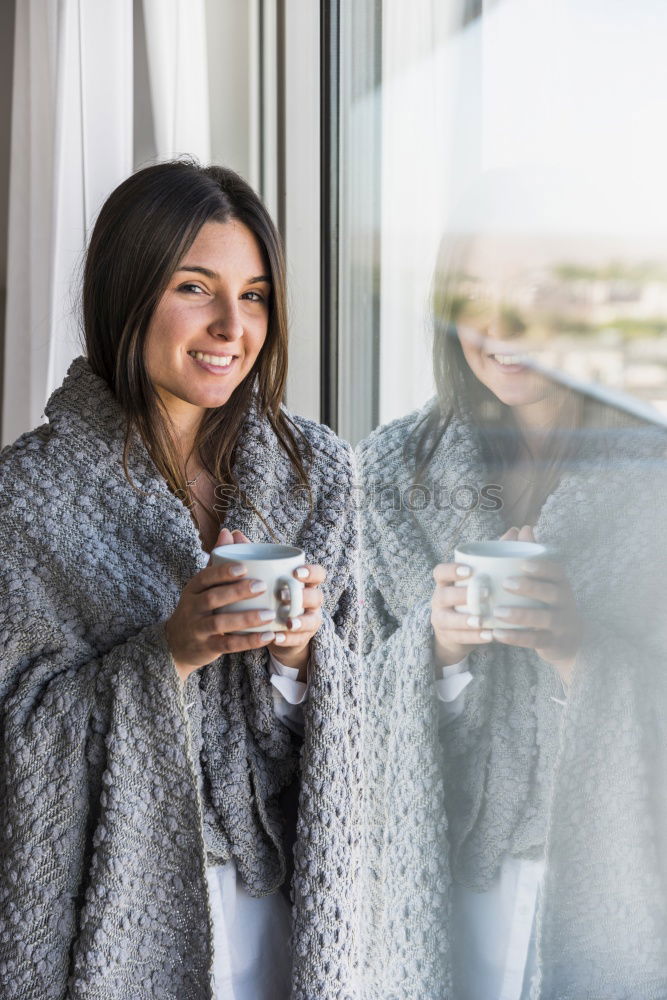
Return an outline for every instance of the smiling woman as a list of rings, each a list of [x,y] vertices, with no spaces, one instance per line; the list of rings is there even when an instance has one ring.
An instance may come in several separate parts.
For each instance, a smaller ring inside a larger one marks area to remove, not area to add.
[[[142,169],[114,191],[101,210],[88,250],[83,289],[86,356],[77,358],[45,409],[49,421],[4,450],[0,464],[0,593],[0,801],[0,993],[11,1000],[76,996],[258,1000],[333,999],[352,992],[358,817],[360,703],[357,694],[356,534],[350,449],[326,427],[288,413],[282,403],[287,365],[284,265],[279,237],[258,196],[230,170],[178,162]],[[306,555],[294,574],[303,584],[303,612],[276,623],[275,596],[242,562],[208,560],[213,547],[245,541],[294,545]],[[242,612],[236,603],[265,593],[268,606]]]
[[[214,510],[210,501],[217,483],[243,490],[233,471],[234,453],[245,415],[255,398],[291,463],[300,485],[309,488],[304,465],[310,442],[281,408],[287,370],[287,327],[284,262],[278,234],[260,200],[238,175],[219,167],[199,168],[180,161],[141,170],[121,184],[106,202],[97,221],[88,252],[83,293],[86,351],[93,371],[111,386],[128,416],[124,463],[133,427],[138,432],[174,494],[189,496],[188,483],[202,475],[191,510],[210,551],[225,512]],[[211,358],[231,357],[224,368]]]

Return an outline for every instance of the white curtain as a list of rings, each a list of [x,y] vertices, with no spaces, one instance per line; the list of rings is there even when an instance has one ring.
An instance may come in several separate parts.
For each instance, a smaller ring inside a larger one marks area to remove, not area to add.
[[[210,131],[205,8],[204,0],[143,0],[143,6],[153,121],[157,158],[160,160],[186,154],[194,156],[204,164],[210,161]]]
[[[18,0],[16,12],[10,179],[10,202],[2,437],[3,445],[42,422],[44,404],[53,390],[60,384],[72,359],[81,352],[78,300],[84,252],[96,216],[107,195],[140,164],[133,163],[133,0]],[[156,160],[190,153],[204,163],[211,160],[205,0],[143,0],[147,66]]]
[[[92,224],[105,196],[132,171],[132,0],[21,0],[16,7],[10,182],[10,199],[3,411],[3,445],[40,423],[46,398],[62,380],[70,362],[80,351],[76,305],[82,256]]]

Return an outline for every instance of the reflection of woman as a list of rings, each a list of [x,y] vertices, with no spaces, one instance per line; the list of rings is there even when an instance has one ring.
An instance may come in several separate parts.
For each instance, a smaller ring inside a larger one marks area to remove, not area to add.
[[[355,800],[358,720],[354,694],[356,629],[354,575],[355,532],[350,507],[350,451],[326,428],[287,413],[281,404],[287,368],[284,269],[278,236],[258,197],[233,172],[172,162],[138,172],[113,193],[101,211],[89,248],[84,281],[85,357],[78,358],[46,407],[49,423],[25,435],[2,454],[2,599],[0,883],[0,978],[2,997],[219,998],[339,997],[349,984],[355,867]],[[224,607],[257,591],[247,571],[207,566],[212,546],[246,538],[300,545],[307,553],[305,611],[281,636],[262,612],[231,613]],[[294,838],[293,912],[287,904]],[[237,629],[262,624],[263,634],[233,635]]]
[[[626,419],[558,388],[511,355],[530,342],[504,306],[500,284],[481,273],[476,246],[470,244],[465,272],[480,277],[466,295],[435,289],[435,367],[438,396],[421,410],[380,429],[359,447],[366,502],[362,535],[366,619],[364,659],[367,686],[365,904],[367,996],[372,997],[497,1000],[665,997],[667,993],[665,846],[667,803],[664,788],[667,742],[662,705],[667,631],[649,580],[666,556],[664,528],[651,512],[665,492],[665,433]],[[452,552],[460,541],[534,537],[556,550],[559,558],[514,581],[515,589],[542,602],[541,607],[502,616],[525,630],[488,632],[465,612]],[[478,498],[462,510],[464,496]]]

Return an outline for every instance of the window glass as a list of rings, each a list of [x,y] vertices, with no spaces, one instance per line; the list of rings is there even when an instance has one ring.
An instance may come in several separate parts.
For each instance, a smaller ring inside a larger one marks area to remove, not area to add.
[[[434,0],[341,3],[341,283],[342,387],[355,381],[355,363],[367,367],[363,401],[348,409],[351,437],[420,405],[432,394],[431,319],[436,261],[461,271],[446,278],[448,296],[460,278],[460,292],[481,298],[492,284],[508,314],[527,331],[535,361],[572,379],[624,394],[657,413],[667,414],[667,254],[664,248],[667,208],[663,194],[667,149],[661,124],[667,69],[662,50],[667,10],[659,0],[643,0],[630,6],[617,0],[502,0],[481,4]],[[465,257],[475,243],[487,264],[480,274],[465,273]]]

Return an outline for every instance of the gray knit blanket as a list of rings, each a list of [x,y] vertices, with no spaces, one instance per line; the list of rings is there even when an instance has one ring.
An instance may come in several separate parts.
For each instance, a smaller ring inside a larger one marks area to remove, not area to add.
[[[364,750],[365,791],[363,868],[364,996],[368,1000],[456,1000],[451,969],[451,881],[482,891],[489,887],[505,855],[546,858],[546,872],[537,919],[537,972],[531,1000],[665,1000],[667,993],[667,622],[663,581],[667,555],[667,434],[648,425],[624,430],[579,432],[576,451],[560,483],[544,504],[536,526],[536,538],[554,548],[565,566],[586,626],[566,707],[551,699],[564,696],[554,671],[533,652],[492,644],[469,655],[473,682],[467,687],[464,712],[439,733],[430,622],[433,565],[452,559],[457,542],[500,537],[505,527],[499,511],[486,510],[481,488],[490,483],[476,435],[462,421],[452,421],[431,463],[424,491],[411,491],[414,464],[403,452],[407,436],[433,404],[377,430],[358,448],[364,504],[362,517],[363,643],[366,711]]]
[[[315,455],[309,474],[316,508],[313,516],[268,422],[253,411],[248,416],[236,458],[237,478],[280,540],[303,547],[308,561],[325,566],[323,624],[312,643],[311,683],[302,744],[275,718],[264,650],[224,656],[192,675],[181,689],[163,631],[186,583],[209,562],[192,519],[158,474],[141,442],[133,442],[129,472],[145,496],[133,490],[121,469],[124,417],[108,386],[79,357],[46,407],[48,423],[23,436],[0,455],[0,644],[0,994],[4,1000],[204,1000],[211,997],[211,921],[205,877],[205,865],[233,860],[246,887],[256,897],[279,889],[293,863],[293,999],[351,998],[354,985],[354,919],[358,889],[360,700],[357,662],[358,608],[355,557],[357,530],[351,502],[352,455],[329,429],[295,416]],[[258,542],[274,540],[249,505],[234,497],[225,523]],[[280,798],[300,779],[295,854],[289,858]]]

